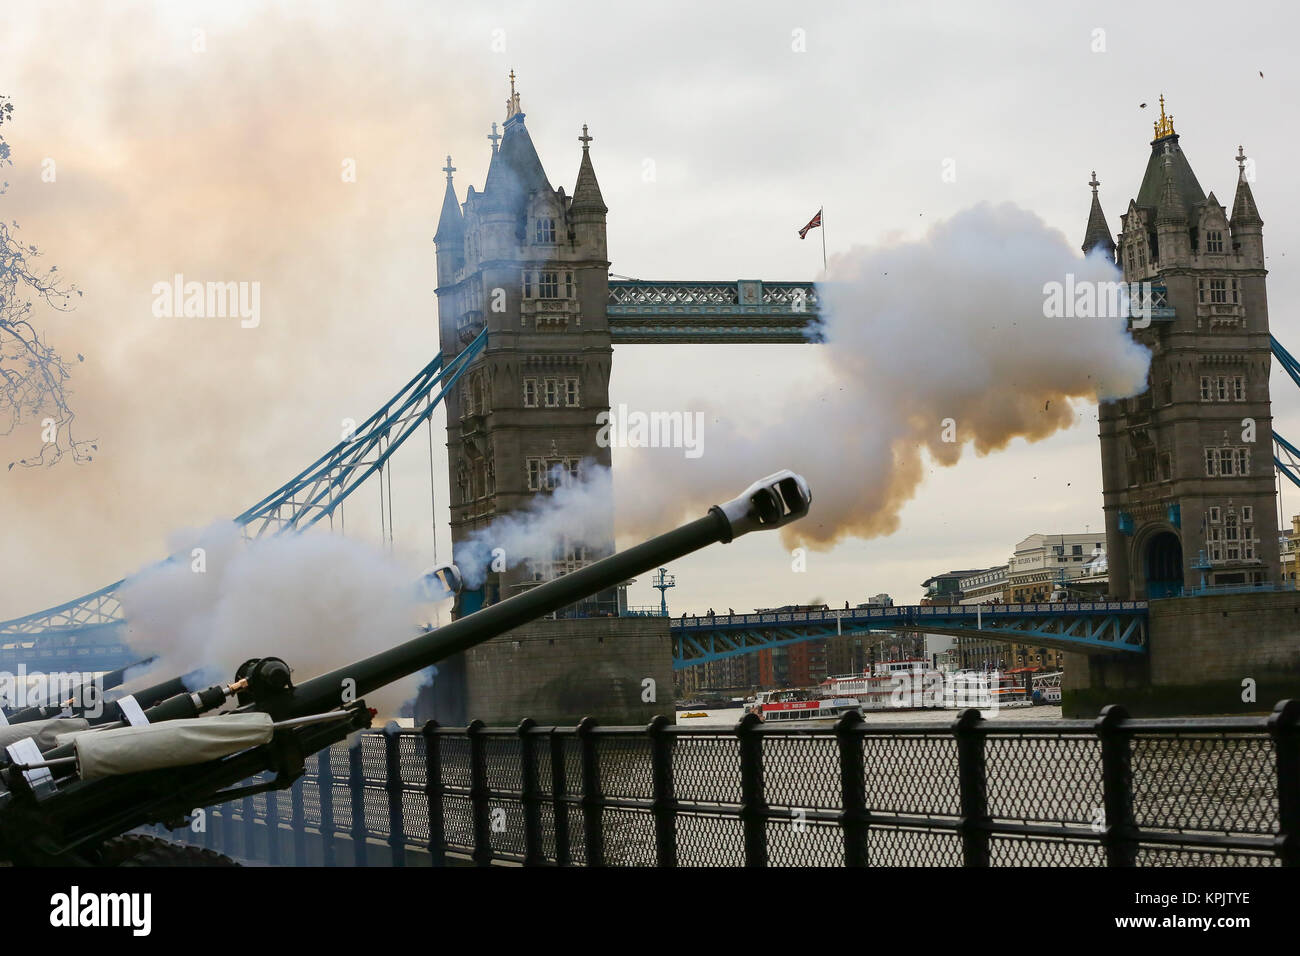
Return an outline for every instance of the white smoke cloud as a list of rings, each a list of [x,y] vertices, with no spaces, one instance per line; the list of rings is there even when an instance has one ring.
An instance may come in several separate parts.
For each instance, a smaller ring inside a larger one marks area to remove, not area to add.
[[[128,642],[138,654],[157,654],[161,659],[142,682],[150,683],[199,669],[204,684],[229,681],[244,659],[269,656],[282,657],[293,669],[296,683],[414,637],[421,621],[432,620],[431,606],[422,598],[417,570],[367,543],[337,535],[310,533],[244,541],[237,525],[222,522],[199,531],[177,534],[170,543],[175,559],[143,570],[126,581],[118,593],[127,623]],[[415,694],[421,679],[417,673],[367,698],[369,704],[392,716]],[[197,570],[193,548],[203,548],[202,570]]]
[[[1145,388],[1150,353],[1131,339],[1124,318],[1044,318],[1045,282],[1117,282],[1120,273],[1105,259],[1082,259],[1062,234],[1030,212],[1008,204],[976,206],[934,226],[923,238],[852,250],[832,258],[824,282],[819,284],[826,344],[819,349],[825,368],[817,391],[790,395],[777,415],[754,416],[701,399],[689,405],[706,410],[705,455],[693,460],[671,451],[630,448],[619,456],[619,531],[639,533],[657,529],[725,499],[754,478],[787,466],[806,475],[814,497],[809,516],[784,530],[785,543],[829,547],[842,536],[873,537],[897,531],[899,513],[918,488],[928,462],[953,466],[969,444],[981,455],[1003,448],[1016,437],[1037,441],[1075,422],[1078,404],[1136,394]]]
[[[561,557],[559,553],[565,546],[583,545],[594,548],[612,546],[612,484],[610,470],[589,461],[584,461],[579,481],[562,481],[552,493],[535,497],[527,508],[498,517],[488,527],[476,530],[455,546],[455,559],[468,590],[480,587],[495,561],[497,571],[525,564],[535,567]]]
[[[786,541],[827,548],[843,536],[873,537],[897,531],[899,511],[920,484],[928,461],[952,466],[968,444],[985,455],[1020,437],[1036,441],[1074,423],[1077,403],[1132,395],[1144,389],[1150,354],[1131,339],[1124,318],[1044,318],[1044,285],[1073,275],[1076,283],[1118,281],[1116,268],[1102,259],[1082,260],[1062,235],[1030,212],[1005,204],[977,206],[937,225],[924,238],[853,250],[833,258],[822,286],[825,371],[818,391],[790,396],[777,415],[744,417],[732,408],[710,410],[703,456],[689,459],[674,449],[628,449],[620,452],[619,520],[623,530],[652,533],[732,496],[755,478],[789,466],[808,477],[815,499],[809,517],[786,528]],[[134,650],[163,657],[160,669],[175,675],[200,666],[215,679],[229,678],[246,657],[283,656],[303,679],[407,638],[421,617],[415,570],[356,540],[322,534],[273,538],[245,544],[234,525],[217,525],[174,542],[180,559],[137,574],[120,592]],[[494,560],[509,567],[550,562],[565,543],[600,547],[612,540],[610,470],[587,463],[582,481],[566,482],[521,511],[502,516],[455,547],[466,588],[479,588]],[[412,696],[422,679],[415,674],[384,694],[391,710]],[[187,556],[194,541],[206,549],[207,572],[194,573]]]

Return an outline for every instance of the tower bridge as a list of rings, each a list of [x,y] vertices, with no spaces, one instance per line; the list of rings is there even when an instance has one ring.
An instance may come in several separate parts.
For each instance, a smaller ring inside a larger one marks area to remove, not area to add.
[[[1134,324],[1133,335],[1152,350],[1150,388],[1136,399],[1102,403],[1099,419],[1112,601],[1087,604],[874,609],[864,612],[675,620],[626,617],[617,592],[596,596],[588,619],[535,624],[442,669],[439,687],[461,703],[439,719],[460,720],[468,699],[484,719],[578,719],[598,702],[613,722],[641,722],[655,707],[611,705],[611,696],[634,697],[644,676],[670,685],[669,669],[862,629],[920,630],[1064,648],[1078,654],[1074,692],[1104,696],[1118,687],[1195,683],[1192,670],[1254,660],[1267,675],[1299,664],[1289,614],[1300,613],[1294,594],[1246,595],[1253,603],[1191,605],[1160,600],[1199,588],[1272,590],[1281,585],[1270,460],[1222,437],[1250,418],[1265,449],[1272,441],[1268,372],[1271,353],[1300,382],[1300,365],[1269,335],[1261,222],[1240,154],[1233,214],[1203,193],[1162,108],[1139,196],[1129,202],[1117,242],[1101,209],[1096,174],[1083,249],[1111,256],[1129,282],[1147,282],[1154,289],[1146,326]],[[750,279],[666,281],[612,277],[606,239],[607,214],[584,125],[573,193],[552,186],[530,137],[513,76],[503,131],[493,130],[484,186],[458,195],[450,156],[436,233],[439,353],[349,437],[234,519],[250,538],[343,523],[345,503],[362,485],[383,491],[390,458],[421,425],[431,433],[434,408],[445,409],[452,546],[546,492],[556,466],[576,475],[591,464],[610,466],[610,451],[596,442],[599,412],[607,412],[614,344],[807,344],[821,341],[822,299],[812,281]],[[57,606],[0,623],[0,667],[105,669],[129,662],[116,593],[121,581]],[[489,571],[483,588],[463,596],[455,613],[465,614],[613,550],[613,512],[604,541],[562,542],[552,567]],[[1230,655],[1211,627],[1221,614],[1268,632],[1267,647],[1236,641]],[[1278,437],[1279,454],[1297,449]],[[573,688],[604,686],[585,697]]]

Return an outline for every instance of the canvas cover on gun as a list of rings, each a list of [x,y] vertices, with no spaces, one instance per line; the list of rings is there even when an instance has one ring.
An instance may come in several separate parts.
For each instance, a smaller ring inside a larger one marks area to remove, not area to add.
[[[269,743],[273,735],[272,718],[266,713],[250,712],[168,721],[151,725],[127,727],[104,731],[69,734],[59,742],[75,744],[78,766],[82,779],[91,779],[170,767],[184,766],[217,759],[255,746]]]
[[[59,737],[87,729],[90,723],[84,718],[69,718],[58,717],[0,726],[0,750],[26,737],[34,738],[37,746],[43,750],[56,746]]]

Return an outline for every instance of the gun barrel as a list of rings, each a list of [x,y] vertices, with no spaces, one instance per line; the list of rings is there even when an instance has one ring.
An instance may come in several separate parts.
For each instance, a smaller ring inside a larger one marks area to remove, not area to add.
[[[137,691],[132,695],[141,708],[148,709],[176,695],[186,693],[189,685],[199,679],[198,671],[185,675],[169,679]],[[104,704],[101,713],[96,717],[89,719],[92,725],[115,722],[124,719],[120,704],[115,700]]]
[[[704,517],[479,611],[363,660],[301,683],[288,693],[257,708],[268,710],[276,720],[326,711],[337,706],[346,687],[356,699],[451,656],[572,603],[714,543],[727,543],[748,531],[779,527],[806,515],[811,498],[806,482],[796,474],[784,470],[755,483],[737,498],[715,507]]]
[[[94,702],[84,700],[86,684],[80,684],[67,691],[66,699],[48,699],[40,704],[29,706],[23,709],[5,713],[10,723],[24,722],[53,716],[69,705],[75,710]],[[104,673],[90,683],[102,692],[119,686],[125,681],[126,673],[132,669],[148,666],[156,661],[157,657],[149,657],[120,669]]]

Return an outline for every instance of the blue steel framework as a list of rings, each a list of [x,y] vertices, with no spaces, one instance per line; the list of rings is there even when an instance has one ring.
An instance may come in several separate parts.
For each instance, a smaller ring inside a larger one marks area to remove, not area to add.
[[[391,456],[419,426],[427,422],[433,411],[486,344],[486,330],[444,368],[440,354],[353,432],[312,464],[234,519],[250,538],[304,530],[324,520],[343,519],[342,503],[365,481],[377,475],[382,482],[382,469]],[[84,670],[116,668],[133,659],[120,634],[121,608],[115,594],[123,582],[119,580],[94,592],[55,607],[0,623],[0,667],[13,669],[21,662],[29,668],[74,667]]]
[[[1278,472],[1300,488],[1300,450],[1275,431],[1273,431],[1273,440],[1278,449],[1274,453],[1274,461]],[[1296,385],[1300,387],[1300,362],[1285,349],[1275,337],[1270,336],[1273,354]],[[1284,461],[1279,452],[1285,452],[1290,460]]]
[[[1145,601],[940,606],[916,605],[805,612],[757,613],[674,619],[671,625],[674,670],[761,650],[845,634],[865,633],[874,630],[909,631],[991,639],[1080,652],[1146,654],[1148,607]]]

